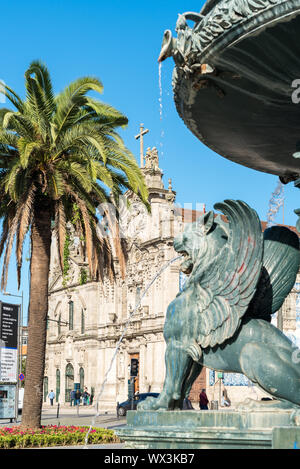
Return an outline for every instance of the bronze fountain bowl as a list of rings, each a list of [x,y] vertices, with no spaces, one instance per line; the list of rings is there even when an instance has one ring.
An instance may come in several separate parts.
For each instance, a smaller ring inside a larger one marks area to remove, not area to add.
[[[175,62],[173,77],[174,98],[178,112],[186,125],[198,139],[221,156],[250,168],[279,176],[284,183],[296,180],[300,178],[300,131],[300,0],[208,0],[199,14],[190,12],[179,16],[176,27],[177,38],[173,38],[170,30],[165,32],[159,62],[172,55]]]

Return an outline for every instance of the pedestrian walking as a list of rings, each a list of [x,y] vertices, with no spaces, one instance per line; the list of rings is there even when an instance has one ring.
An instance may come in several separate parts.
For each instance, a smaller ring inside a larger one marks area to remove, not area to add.
[[[231,403],[231,402],[228,396],[227,391],[224,387],[224,389],[222,395],[222,406],[229,407],[230,407]]]
[[[202,389],[202,390],[199,396],[199,406],[201,410],[208,410],[208,405],[209,401],[206,394],[206,389]]]
[[[50,400],[50,405],[53,406],[54,399],[55,397],[55,392],[54,394],[53,390],[51,390],[48,396]]]
[[[91,392],[89,400],[90,405],[94,404],[93,403],[94,395],[94,389],[92,386],[91,391]]]
[[[185,410],[194,410],[194,409],[190,400],[191,399],[185,398],[183,402],[183,406],[182,409]]]
[[[89,397],[89,393],[87,392],[87,388],[85,388],[85,389],[82,396],[83,398],[83,404],[84,406],[88,405]]]
[[[81,393],[79,389],[77,389],[75,393],[75,405],[80,405],[80,403]]]
[[[75,406],[76,405],[75,400],[75,392],[73,389],[70,393],[70,403],[71,407],[73,405]]]

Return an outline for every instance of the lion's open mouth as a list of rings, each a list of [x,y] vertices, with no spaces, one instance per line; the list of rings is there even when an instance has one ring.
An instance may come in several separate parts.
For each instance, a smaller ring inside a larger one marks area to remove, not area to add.
[[[184,259],[180,266],[180,270],[184,273],[186,274],[190,274],[193,268],[193,263],[191,258],[188,252],[183,250],[182,251],[178,250],[177,250],[184,258]]]

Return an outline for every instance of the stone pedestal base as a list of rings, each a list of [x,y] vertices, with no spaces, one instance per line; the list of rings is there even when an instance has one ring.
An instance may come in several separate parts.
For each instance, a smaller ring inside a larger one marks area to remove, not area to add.
[[[116,430],[117,435],[124,441],[126,448],[143,449],[255,449],[267,449],[284,447],[292,449],[300,446],[300,427],[295,427],[291,422],[292,410],[236,411],[221,410],[216,411],[130,411],[127,415],[127,427]]]

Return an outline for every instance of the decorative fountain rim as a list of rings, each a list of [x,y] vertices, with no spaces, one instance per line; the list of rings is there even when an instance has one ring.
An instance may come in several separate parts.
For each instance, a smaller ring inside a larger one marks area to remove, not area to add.
[[[177,37],[172,39],[172,34],[169,30],[165,32],[162,50],[159,61],[172,56],[175,63],[172,82],[174,95],[174,101],[179,115],[184,121],[186,126],[206,145],[212,150],[230,160],[256,170],[271,174],[275,174],[284,179],[284,183],[297,180],[300,176],[300,170],[297,165],[291,164],[289,169],[269,169],[265,166],[253,168],[251,163],[237,161],[231,155],[221,151],[214,141],[208,140],[208,136],[203,134],[195,125],[189,108],[197,94],[199,83],[212,82],[218,73],[218,59],[222,57],[223,53],[250,37],[256,37],[266,30],[294,19],[300,16],[300,0],[208,0],[201,10],[200,14],[188,12],[179,16],[176,26]],[[192,28],[186,21],[191,19],[195,23]],[[187,105],[183,108],[183,102]]]
[[[300,0],[220,0],[214,7],[210,9],[206,15],[190,30],[194,33],[198,32],[197,39],[195,37],[191,51],[193,55],[198,52],[197,57],[202,63],[229,45],[233,45],[242,40],[250,33],[254,33],[266,28],[274,26],[279,22],[288,21],[300,14]],[[177,31],[180,35],[179,28]],[[180,41],[180,36],[177,40]]]

